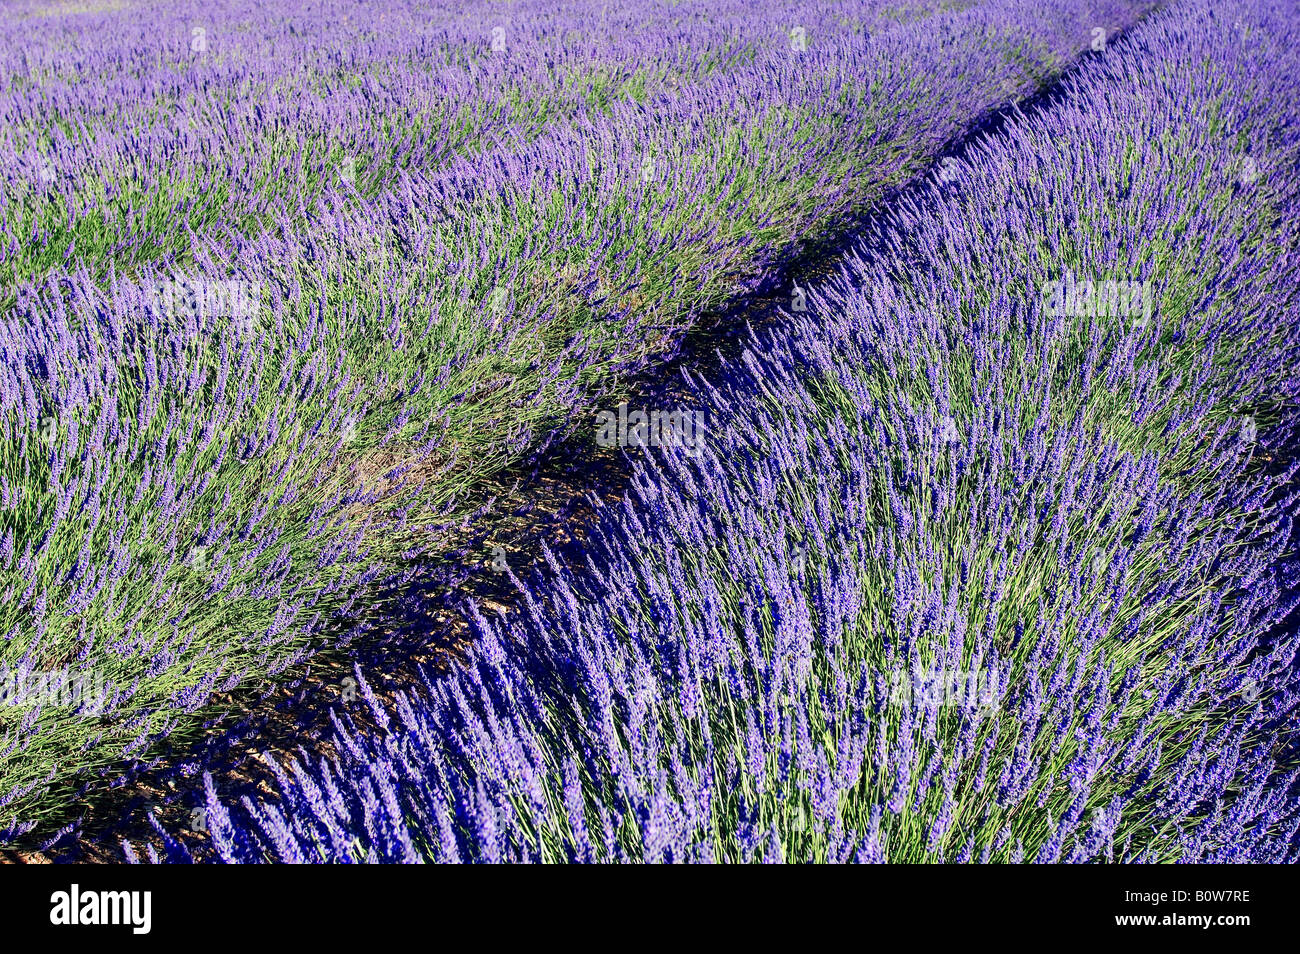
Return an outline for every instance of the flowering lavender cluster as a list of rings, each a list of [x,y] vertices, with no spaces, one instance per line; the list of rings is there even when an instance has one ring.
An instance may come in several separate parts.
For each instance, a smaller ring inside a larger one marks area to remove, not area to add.
[[[550,3],[473,4],[433,14],[421,3],[309,5],[229,0],[192,9],[166,5],[6,3],[0,15],[0,162],[5,170],[0,259],[0,659],[18,680],[95,672],[104,697],[93,718],[52,706],[0,709],[0,843],[56,818],[74,793],[150,761],[160,741],[193,732],[219,696],[241,705],[325,644],[345,645],[359,629],[365,593],[478,505],[482,480],[552,439],[612,379],[671,349],[704,311],[762,279],[806,240],[911,175],[983,110],[1032,91],[1096,38],[1132,21],[1148,3],[1106,0],[1084,14],[1065,1],[925,2],[717,4],[695,12],[656,2],[617,12],[593,1],[558,14]]]
[[[206,809],[213,853],[224,861],[784,860],[877,861],[1296,861],[1300,856],[1295,567],[1297,336],[1300,89],[1294,83],[1300,25],[1292,3],[1185,0],[1158,14],[1068,82],[1051,108],[1017,119],[966,156],[957,179],[909,194],[853,250],[838,273],[716,380],[695,382],[712,424],[700,455],[650,450],[623,505],[605,512],[581,552],[548,555],[548,570],[518,584],[521,609],[504,621],[479,614],[468,664],[386,707],[361,683],[364,707],[337,714],[338,758],[284,765],[276,799],[225,803],[209,785]],[[1110,312],[1062,315],[1041,292],[1066,272],[1152,285],[1155,313],[1141,326]],[[189,851],[168,839],[167,857],[185,860]]]

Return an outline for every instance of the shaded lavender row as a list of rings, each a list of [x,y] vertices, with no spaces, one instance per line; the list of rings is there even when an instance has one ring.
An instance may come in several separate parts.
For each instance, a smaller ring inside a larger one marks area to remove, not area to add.
[[[1080,73],[1050,110],[1016,121],[965,159],[954,182],[912,194],[845,260],[844,269],[779,330],[761,338],[719,384],[697,386],[710,435],[699,456],[660,449],[641,464],[632,497],[603,516],[582,553],[548,556],[549,570],[518,585],[521,608],[505,622],[479,615],[468,665],[387,707],[363,689],[367,719],[338,712],[339,759],[286,764],[277,799],[227,801],[208,779],[206,814],[214,855],[225,861],[711,860],[1292,861],[1300,860],[1294,545],[1298,246],[1296,5],[1259,0],[1241,4],[1179,3]],[[1099,307],[1089,291],[1055,305],[1066,275],[1151,287],[1152,309]],[[979,677],[978,699],[934,691],[952,672]],[[189,850],[168,840],[167,858],[186,861]]]
[[[112,779],[153,756],[156,741],[190,731],[218,694],[261,690],[324,643],[345,644],[359,628],[360,593],[477,506],[478,482],[556,433],[614,371],[636,367],[671,347],[706,307],[724,300],[842,212],[909,175],[979,111],[1022,91],[1087,43],[1093,18],[1124,24],[1146,5],[1115,2],[1083,14],[1064,4],[997,2],[902,24],[867,36],[856,26],[836,35],[832,7],[818,8],[829,39],[753,60],[748,67],[707,72],[696,85],[638,103],[627,95],[533,136],[505,137],[468,158],[443,157],[395,176],[361,200],[336,182],[245,235],[216,218],[186,240],[187,259],[118,270],[132,226],[108,227],[107,278],[75,258],[19,291],[16,307],[0,321],[0,678],[39,680],[54,672],[100,677],[90,707],[0,708],[0,806],[7,838],[64,812],[66,800],[49,794]],[[164,308],[158,290],[194,277],[201,293],[234,284],[215,311]],[[40,63],[67,74],[79,63],[76,31],[60,25]],[[143,37],[124,62],[147,65],[160,36],[137,18]],[[188,72],[169,87],[178,96],[204,79]],[[706,33],[701,57],[731,39]],[[231,301],[253,302],[249,315],[229,314]],[[679,51],[664,47],[665,71],[672,73]],[[197,157],[209,147],[201,137],[182,152]]]

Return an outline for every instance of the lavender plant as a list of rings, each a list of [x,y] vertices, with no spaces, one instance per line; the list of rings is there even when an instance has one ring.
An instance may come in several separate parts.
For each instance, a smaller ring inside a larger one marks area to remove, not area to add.
[[[479,614],[468,664],[386,707],[361,683],[367,713],[337,713],[337,758],[284,764],[276,798],[225,803],[209,785],[210,850],[221,861],[1294,861],[1300,856],[1294,562],[1296,351],[1296,20],[1293,4],[1263,0],[1231,5],[1184,0],[1087,64],[1048,109],[1016,120],[964,158],[955,181],[925,185],[894,207],[784,326],[755,337],[743,359],[695,390],[714,424],[699,455],[647,448],[630,497],[604,513],[581,552],[549,555],[547,572],[517,582],[521,609],[505,621]],[[166,857],[188,861],[190,851],[168,837]]]

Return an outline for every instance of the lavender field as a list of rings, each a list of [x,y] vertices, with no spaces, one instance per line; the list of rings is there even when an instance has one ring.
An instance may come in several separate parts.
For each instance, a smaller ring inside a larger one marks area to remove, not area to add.
[[[1290,0],[1022,0],[495,2],[20,0],[0,6],[0,775],[0,850],[8,861],[219,863],[507,862],[1300,863],[1300,429],[1300,6]]]

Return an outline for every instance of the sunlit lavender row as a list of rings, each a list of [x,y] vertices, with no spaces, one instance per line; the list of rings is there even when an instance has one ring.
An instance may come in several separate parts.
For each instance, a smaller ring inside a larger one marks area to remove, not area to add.
[[[320,202],[363,200],[401,188],[406,175],[433,175],[467,159],[475,171],[531,160],[536,150],[564,149],[574,133],[591,135],[590,149],[631,144],[633,165],[620,167],[616,153],[600,157],[622,177],[637,178],[644,156],[670,170],[700,157],[702,132],[763,133],[719,137],[713,148],[750,146],[759,153],[794,136],[779,165],[799,171],[808,149],[831,146],[821,155],[851,169],[872,158],[868,144],[910,163],[921,143],[900,134],[969,121],[969,108],[1024,93],[1090,40],[1093,28],[1112,32],[1130,20],[1132,4],[1106,2],[1085,13],[1063,4],[901,2],[680,5],[647,0],[634,4],[471,3],[433,7],[413,2],[384,3],[382,12],[354,0],[321,4],[224,0],[213,4],[15,2],[0,13],[3,35],[0,152],[7,188],[0,272],[11,295],[20,283],[74,266],[99,277],[152,264],[186,262],[204,245],[277,228],[296,233]],[[447,195],[433,212],[451,213],[459,196]],[[515,177],[511,185],[527,190],[529,176]]]
[[[1157,13],[1067,81],[1058,98],[967,151],[942,180],[906,193],[855,246],[838,271],[718,376],[694,379],[692,412],[707,425],[702,443],[638,448],[634,492],[599,517],[586,544],[548,555],[548,570],[516,582],[519,607],[505,618],[478,611],[468,663],[389,704],[369,693],[338,712],[337,756],[285,763],[274,799],[229,798],[209,779],[202,844],[167,839],[163,857],[256,861],[779,861],[1294,862],[1300,858],[1295,555],[1298,252],[1298,13],[1293,2],[1183,2]]]

